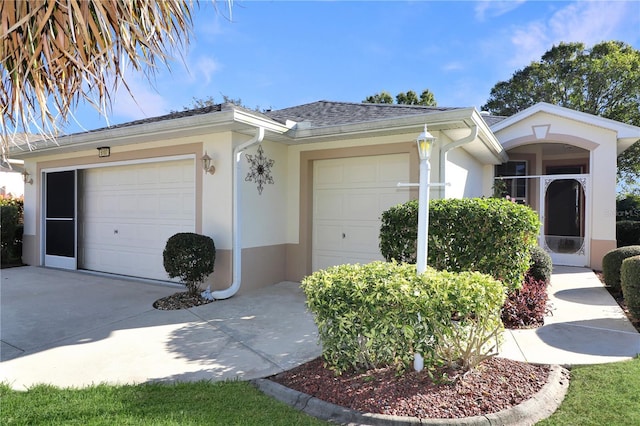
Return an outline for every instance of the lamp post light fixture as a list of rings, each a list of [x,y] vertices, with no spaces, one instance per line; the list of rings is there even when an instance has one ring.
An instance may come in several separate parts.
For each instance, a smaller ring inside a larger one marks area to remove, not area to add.
[[[432,148],[436,138],[428,132],[426,124],[425,123],[424,130],[418,137],[416,141],[420,160],[419,202],[418,217],[417,257],[417,270],[418,274],[424,273],[427,265],[428,245],[429,194],[430,178],[430,156]]]

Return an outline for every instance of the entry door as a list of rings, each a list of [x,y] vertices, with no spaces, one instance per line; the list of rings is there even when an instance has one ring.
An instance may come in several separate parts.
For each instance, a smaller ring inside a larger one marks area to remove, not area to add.
[[[77,263],[76,249],[77,233],[76,195],[77,179],[75,170],[45,173],[45,218],[44,231],[45,239],[44,243],[45,249],[45,266],[69,269],[77,269]]]
[[[587,198],[589,181],[589,175],[582,174],[580,175],[559,175],[545,176],[541,178],[541,226],[540,245],[550,254],[554,264],[572,266],[589,266],[589,244],[590,240],[588,222]]]

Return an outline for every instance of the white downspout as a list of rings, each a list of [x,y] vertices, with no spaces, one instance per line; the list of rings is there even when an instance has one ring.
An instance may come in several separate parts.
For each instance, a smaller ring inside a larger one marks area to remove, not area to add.
[[[478,132],[478,126],[474,124],[471,129],[471,133],[467,136],[463,138],[446,145],[440,149],[439,170],[439,182],[445,182],[445,167],[447,159],[447,153],[452,150],[461,146],[469,143],[476,139]],[[441,198],[445,198],[445,188],[443,185],[441,191]]]
[[[241,213],[241,205],[240,200],[241,192],[239,188],[240,184],[240,163],[242,151],[252,145],[262,142],[265,131],[263,127],[258,127],[255,135],[252,139],[237,146],[233,150],[234,165],[233,170],[233,210],[232,229],[233,249],[232,260],[233,264],[232,283],[226,290],[219,290],[211,292],[212,298],[218,300],[227,299],[236,294],[240,287],[241,283],[241,270],[242,266],[241,255],[241,229],[240,225]]]

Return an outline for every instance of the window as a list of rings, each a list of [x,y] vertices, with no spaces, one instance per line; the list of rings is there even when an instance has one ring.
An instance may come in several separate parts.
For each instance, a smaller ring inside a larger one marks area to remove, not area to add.
[[[509,196],[517,202],[525,205],[527,201],[527,179],[521,178],[523,179],[513,178],[516,176],[527,176],[527,161],[510,161],[497,166],[495,167],[495,176],[496,176],[494,188],[500,191],[503,197]],[[505,179],[496,179],[499,177],[509,177]]]

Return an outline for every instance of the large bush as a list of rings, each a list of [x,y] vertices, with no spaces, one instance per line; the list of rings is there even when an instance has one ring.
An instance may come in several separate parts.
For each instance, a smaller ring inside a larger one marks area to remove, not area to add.
[[[636,245],[632,246],[623,247],[612,250],[605,254],[602,261],[604,280],[606,285],[610,286],[614,291],[621,291],[621,281],[620,272],[623,261],[627,258],[634,256],[640,255],[640,245]]]
[[[187,288],[192,295],[198,295],[200,284],[205,281],[210,274],[213,273],[216,253],[214,242],[210,237],[193,233],[177,233],[168,239],[163,254],[164,267],[170,278],[178,278]]]
[[[469,369],[493,353],[493,339],[501,330],[500,309],[504,300],[504,285],[484,274],[467,272],[463,273],[439,272],[430,269],[424,274],[418,276],[414,265],[378,262],[365,265],[341,265],[318,271],[302,280],[302,287],[307,297],[307,305],[314,315],[317,324],[325,362],[338,373],[353,369],[366,369],[379,366],[396,365],[400,370],[410,366],[415,352],[422,353],[426,367],[444,360]]]
[[[625,220],[616,222],[616,233],[617,247],[621,247],[635,245],[640,245],[640,221]]]
[[[640,319],[640,256],[635,256],[626,259],[622,262],[621,271],[621,285],[624,299],[629,311],[636,319]]]
[[[454,271],[477,271],[488,274],[502,281],[510,288],[518,288],[530,266],[530,250],[535,247],[540,224],[537,214],[528,207],[511,202],[505,199],[491,198],[477,198],[473,199],[457,199],[435,200],[430,201],[428,251],[428,264],[436,269]],[[416,262],[416,247],[418,202],[413,200],[393,207],[383,213],[380,235],[380,247],[382,255],[388,260]]]

